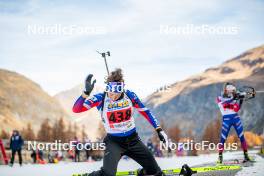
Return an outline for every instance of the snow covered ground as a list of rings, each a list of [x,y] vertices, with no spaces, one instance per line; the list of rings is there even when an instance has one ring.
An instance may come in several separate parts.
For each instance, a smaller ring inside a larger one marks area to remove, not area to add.
[[[21,167],[16,163],[12,168],[8,166],[0,165],[0,176],[60,176],[70,176],[74,173],[84,173],[99,169],[102,165],[102,161],[98,162],[92,162],[70,163],[49,164],[43,165],[38,165],[26,164]],[[161,168],[164,169],[179,167],[186,163],[191,166],[200,165],[202,164],[215,162],[217,158],[217,154],[211,154],[207,155],[202,155],[195,157],[189,156],[183,157],[161,158],[156,158]],[[256,156],[256,162],[253,167],[243,167],[243,170],[237,173],[238,176],[250,175],[259,176],[263,175],[264,171],[264,159],[257,155],[256,155],[256,151],[251,151],[250,154],[252,156]],[[121,160],[118,166],[118,170],[134,170],[140,167],[139,165],[132,160]],[[224,153],[224,160],[238,158],[243,158],[242,152],[232,152]]]

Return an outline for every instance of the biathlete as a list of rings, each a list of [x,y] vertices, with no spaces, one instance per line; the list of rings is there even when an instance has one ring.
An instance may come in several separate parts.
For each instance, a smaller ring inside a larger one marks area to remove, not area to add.
[[[222,95],[217,97],[217,103],[221,112],[222,116],[222,126],[220,143],[219,152],[219,156],[218,163],[222,164],[223,160],[223,156],[224,144],[226,140],[231,127],[234,126],[234,127],[239,138],[241,143],[241,146],[244,152],[244,162],[249,161],[250,161],[247,150],[247,143],[244,136],[242,122],[238,114],[238,112],[241,108],[243,101],[244,94],[237,94],[236,88],[233,84],[229,83],[225,83],[223,88],[223,92]]]
[[[148,121],[156,130],[161,141],[167,144],[168,140],[167,136],[160,126],[156,118],[151,113],[149,109],[145,107],[134,92],[124,89],[124,81],[122,71],[121,69],[116,69],[115,71],[111,72],[106,81],[107,84],[105,92],[96,94],[89,98],[88,98],[94,87],[96,80],[91,81],[93,75],[88,75],[85,82],[85,90],[82,95],[78,98],[73,107],[73,112],[80,113],[88,110],[96,106],[99,112],[100,112],[102,121],[107,134],[104,140],[106,147],[104,155],[102,168],[89,174],[89,176],[114,176],[116,173],[119,160],[124,155],[128,156],[140,164],[143,168],[138,170],[138,175],[155,175],[159,176],[164,175],[152,154],[140,139],[136,131],[135,120],[133,116],[135,109],[148,120]]]

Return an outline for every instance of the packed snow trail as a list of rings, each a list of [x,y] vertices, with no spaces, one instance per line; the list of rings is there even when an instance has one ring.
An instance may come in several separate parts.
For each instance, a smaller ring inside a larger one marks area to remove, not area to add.
[[[52,164],[40,165],[26,164],[21,167],[17,164],[12,167],[7,166],[3,165],[0,166],[0,175],[3,176],[71,176],[75,173],[84,173],[93,171],[99,169],[102,165],[102,161],[98,162],[94,162],[66,163]],[[157,158],[158,163],[162,169],[176,168],[181,166],[186,163],[190,166],[195,166],[203,164],[208,163],[216,162],[218,154],[211,154],[207,155],[201,155],[196,157],[194,156],[177,157],[167,158]],[[239,171],[237,175],[241,176],[246,175],[253,175],[259,176],[263,175],[264,171],[264,159],[256,154],[256,151],[250,151],[250,156],[256,156],[254,166],[250,167],[243,167],[242,171]],[[129,170],[134,170],[140,167],[137,163],[130,159],[128,160],[123,160],[119,161],[118,170],[122,171]],[[239,159],[243,158],[243,153],[240,151],[236,152],[224,152],[224,160],[235,159]]]

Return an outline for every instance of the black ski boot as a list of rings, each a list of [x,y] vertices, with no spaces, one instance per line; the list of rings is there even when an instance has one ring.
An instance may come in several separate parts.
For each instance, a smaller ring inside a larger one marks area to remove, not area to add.
[[[164,172],[160,171],[157,173],[153,175],[155,176],[166,176]]]
[[[221,153],[219,153],[219,155],[218,159],[217,164],[222,164],[223,162],[223,154]]]
[[[252,161],[248,155],[248,152],[246,151],[244,151],[244,158],[243,163],[247,162],[251,162]]]
[[[197,171],[193,171],[187,164],[184,164],[182,167],[181,171],[180,171],[179,175],[187,176],[191,176],[193,174],[197,173]]]
[[[137,171],[137,176],[143,176],[147,174],[145,173],[143,168],[139,169]],[[157,173],[153,175],[155,176],[166,176],[164,172],[160,171]]]

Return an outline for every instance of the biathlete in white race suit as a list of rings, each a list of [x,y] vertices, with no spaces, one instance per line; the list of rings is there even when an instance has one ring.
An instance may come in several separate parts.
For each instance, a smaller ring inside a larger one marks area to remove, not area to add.
[[[229,83],[225,83],[223,88],[223,92],[222,95],[217,97],[217,103],[220,109],[222,116],[222,126],[220,143],[219,152],[219,156],[218,163],[222,163],[223,161],[223,156],[224,144],[226,140],[231,127],[234,126],[234,127],[239,138],[241,143],[241,146],[244,152],[244,161],[250,161],[247,150],[247,144],[244,135],[242,122],[238,114],[243,102],[243,95],[239,95],[239,98],[236,92],[236,88],[233,84]]]
[[[138,171],[140,175],[164,175],[152,154],[140,139],[137,133],[133,115],[135,110],[136,110],[147,119],[150,124],[155,128],[161,141],[167,144],[168,138],[159,125],[157,120],[143,104],[134,92],[128,90],[124,90],[124,83],[122,71],[121,69],[117,69],[111,73],[106,80],[107,85],[105,92],[93,95],[91,98],[88,98],[94,87],[96,80],[91,81],[93,75],[88,75],[85,82],[85,90],[82,95],[78,98],[73,107],[73,112],[78,113],[86,111],[96,106],[101,115],[102,121],[107,134],[104,140],[106,148],[103,160],[103,164],[102,168],[89,174],[91,176],[114,176],[117,171],[117,166],[120,159],[123,155],[129,156],[144,168]]]

